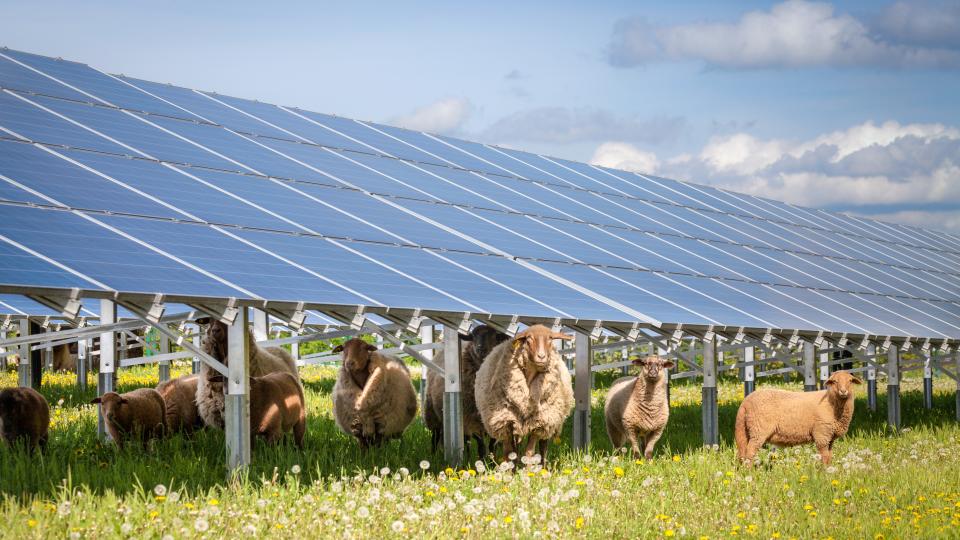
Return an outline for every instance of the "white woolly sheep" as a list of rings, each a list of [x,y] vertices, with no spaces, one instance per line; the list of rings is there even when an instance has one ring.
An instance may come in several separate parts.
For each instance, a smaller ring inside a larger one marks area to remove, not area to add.
[[[149,439],[163,436],[165,428],[165,406],[162,396],[153,388],[141,388],[122,394],[108,392],[92,400],[91,404],[100,404],[105,426],[118,447],[123,447],[126,438],[140,438],[145,448]]]
[[[224,402],[225,398],[223,385],[211,385],[210,380],[220,374],[205,363],[201,365],[196,396],[196,401],[200,415],[206,425],[223,429],[224,424]],[[254,377],[261,376],[274,372],[289,372],[299,382],[299,375],[294,360],[288,352],[278,347],[261,348],[257,345],[249,328],[244,331],[248,340],[249,362],[248,376]],[[207,318],[200,318],[195,322],[206,327],[202,348],[208,354],[223,364],[227,364],[228,338],[228,326],[218,320]]]
[[[417,413],[417,397],[407,367],[397,359],[377,352],[376,347],[359,339],[354,338],[337,347],[332,352],[343,352],[343,365],[334,388],[334,416],[339,427],[346,433],[356,437],[362,448],[379,445],[387,439],[400,437]]]
[[[486,434],[475,399],[475,385],[476,375],[486,356],[499,344],[509,339],[507,335],[487,325],[478,325],[468,334],[460,334],[460,340],[465,341],[460,353],[461,389],[461,396],[463,423],[463,432],[465,441],[471,438],[477,442],[477,456],[482,459],[487,454]],[[443,408],[444,378],[437,373],[427,372],[427,396],[423,413],[424,422],[431,431],[433,449],[438,449],[443,440]],[[434,357],[433,361],[440,366],[444,367],[444,356],[441,350]]]
[[[487,433],[502,444],[505,458],[517,450],[516,442],[528,436],[525,453],[532,457],[537,450],[545,461],[549,440],[559,434],[574,405],[574,400],[570,375],[561,357],[553,346],[553,340],[571,340],[571,336],[552,331],[541,325],[534,325],[498,346],[487,356],[476,377],[475,391],[476,403]]]
[[[7,444],[13,446],[17,440],[22,439],[31,451],[37,447],[45,448],[47,442],[50,417],[48,404],[44,397],[34,389],[27,387],[7,388],[0,391],[0,435]]]
[[[739,460],[750,465],[761,447],[768,442],[778,446],[792,446],[814,442],[824,464],[829,464],[832,458],[832,443],[847,432],[854,412],[854,399],[851,384],[862,384],[861,380],[846,371],[836,371],[826,382],[827,389],[815,392],[794,392],[776,389],[759,389],[745,398],[737,413],[735,427],[735,439]]]
[[[620,448],[629,440],[634,459],[640,459],[641,455],[647,459],[652,459],[654,447],[661,436],[669,418],[669,405],[667,397],[667,377],[663,370],[673,368],[673,362],[655,355],[640,359],[633,359],[632,363],[643,368],[640,376],[621,377],[615,381],[608,392],[605,407],[606,430],[615,449]]]

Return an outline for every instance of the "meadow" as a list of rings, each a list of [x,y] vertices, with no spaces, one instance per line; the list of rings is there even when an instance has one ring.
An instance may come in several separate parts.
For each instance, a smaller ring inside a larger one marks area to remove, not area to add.
[[[821,466],[812,447],[762,452],[763,463],[751,469],[736,465],[732,443],[733,420],[742,395],[741,384],[731,380],[721,383],[719,412],[722,441],[718,448],[703,448],[700,439],[699,385],[673,385],[671,419],[653,462],[637,462],[611,448],[603,427],[603,395],[619,373],[597,373],[592,423],[592,446],[589,454],[571,451],[569,424],[546,465],[530,463],[513,470],[470,456],[462,470],[445,469],[441,452],[432,452],[429,433],[417,419],[402,439],[365,454],[334,426],[330,411],[335,368],[314,366],[302,370],[310,418],[304,452],[289,443],[274,448],[254,443],[254,463],[241,478],[225,481],[223,432],[207,430],[190,437],[176,436],[154,443],[147,452],[133,445],[121,451],[96,439],[93,376],[86,392],[77,391],[74,374],[45,374],[43,392],[51,406],[51,437],[47,452],[31,457],[19,448],[0,448],[1,536],[7,538],[172,538],[253,536],[365,538],[538,537],[643,538],[666,537],[696,538],[956,538],[960,536],[960,430],[955,418],[954,381],[936,378],[934,409],[923,409],[920,379],[905,379],[902,400],[905,427],[900,434],[888,431],[882,384],[877,413],[867,411],[865,389],[859,389],[852,431],[836,444],[833,465]],[[121,370],[118,383],[120,391],[156,384],[156,366]],[[16,384],[15,373],[2,373],[0,387]],[[759,381],[796,389],[798,382]],[[174,377],[188,368],[176,367]]]

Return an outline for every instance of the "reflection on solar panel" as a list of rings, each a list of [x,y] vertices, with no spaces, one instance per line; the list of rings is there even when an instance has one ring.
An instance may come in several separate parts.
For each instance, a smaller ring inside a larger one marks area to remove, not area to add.
[[[843,332],[853,335],[946,338],[960,334],[960,238],[945,233],[883,223],[652,176],[609,169],[444,137],[106,74],[86,65],[3,49],[0,58],[0,250],[0,283],[7,291],[37,287],[264,300],[588,321]],[[24,306],[0,303],[0,311],[23,310]]]

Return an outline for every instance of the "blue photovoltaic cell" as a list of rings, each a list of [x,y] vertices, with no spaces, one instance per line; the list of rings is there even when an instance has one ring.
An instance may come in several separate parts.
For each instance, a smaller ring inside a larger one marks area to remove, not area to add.
[[[7,294],[0,294],[0,314],[40,315],[45,316],[57,316],[61,313],[21,295]],[[0,249],[3,249],[3,245],[0,245]]]
[[[45,287],[80,288],[97,290],[102,288],[37,257],[5,241],[0,238],[0,283],[12,285]],[[24,230],[11,230],[10,224],[0,224],[0,228],[4,235],[22,244]],[[0,211],[5,217],[9,215],[18,215],[20,209],[13,209],[8,206],[1,206]]]
[[[303,111],[302,114],[327,127],[350,138],[362,141],[371,147],[376,148],[377,152],[395,156],[401,158],[415,161],[437,163],[439,159],[378,131],[381,126],[363,124],[354,120],[340,117]],[[378,128],[371,130],[371,126]]]
[[[476,171],[489,172],[496,174],[504,174],[502,170],[470,156],[437,140],[426,134],[406,129],[382,125],[376,125],[377,129],[389,134],[417,148],[434,155],[441,159],[441,163]],[[430,162],[437,163],[437,159],[433,158]]]
[[[87,101],[88,97],[61,84],[48,77],[21,65],[9,59],[0,56],[0,86],[12,89]],[[25,60],[29,63],[38,62],[48,62],[52,59],[36,55],[6,49],[0,51],[0,55],[6,55],[21,61]],[[60,62],[81,66],[83,65],[61,60]]]
[[[0,121],[0,126],[15,132],[21,137],[34,141],[53,144],[86,148],[106,152],[129,154],[129,150],[89,131],[73,124],[7,93],[0,93],[0,107],[3,111]],[[41,98],[34,96],[25,96],[30,100],[39,102]],[[13,135],[2,133],[4,137],[16,139]]]

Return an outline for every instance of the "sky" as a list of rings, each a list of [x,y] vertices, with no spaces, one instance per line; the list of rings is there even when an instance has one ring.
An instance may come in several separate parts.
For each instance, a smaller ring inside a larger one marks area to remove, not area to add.
[[[575,2],[555,1],[459,3],[439,2],[230,2],[62,2],[5,0],[0,6],[0,46],[84,62],[110,72],[354,118],[377,121],[581,161],[718,186],[795,203],[960,233],[960,1],[872,2]]]

